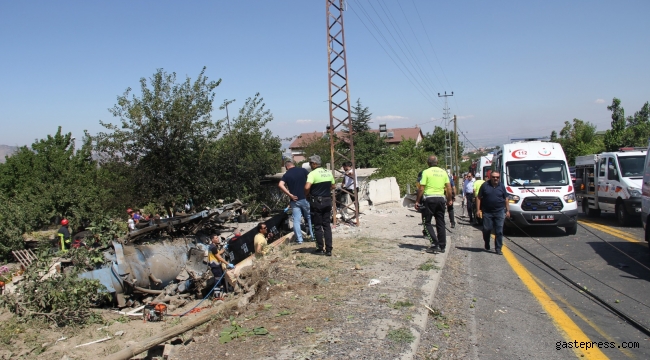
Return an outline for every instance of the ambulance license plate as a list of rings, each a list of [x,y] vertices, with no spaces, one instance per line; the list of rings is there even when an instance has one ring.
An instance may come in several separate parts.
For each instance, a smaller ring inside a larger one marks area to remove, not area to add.
[[[532,220],[535,221],[553,221],[554,219],[554,215],[550,214],[552,215],[532,215]]]

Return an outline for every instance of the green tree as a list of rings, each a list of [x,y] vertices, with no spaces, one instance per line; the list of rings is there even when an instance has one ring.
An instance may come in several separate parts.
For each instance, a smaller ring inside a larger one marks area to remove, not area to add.
[[[372,161],[373,166],[379,168],[371,177],[371,179],[378,179],[388,177],[395,177],[400,188],[401,196],[407,193],[407,184],[411,184],[411,192],[416,189],[417,174],[428,167],[426,162],[427,158],[430,154],[421,147],[416,145],[414,140],[406,140],[401,142],[398,146],[387,148],[385,152]]]
[[[428,133],[424,136],[422,142],[418,145],[423,148],[426,153],[438,155],[440,167],[446,167],[445,150],[445,140],[448,134],[451,140],[451,144],[454,149],[457,140],[458,142],[458,148],[459,160],[464,151],[464,147],[452,130],[443,129],[442,127],[436,126],[434,129],[433,133]]]
[[[232,200],[238,198],[246,201],[263,197],[265,189],[259,185],[266,175],[278,173],[282,166],[281,139],[264,127],[274,119],[269,109],[265,109],[263,101],[258,92],[253,98],[248,98],[244,104],[239,110],[237,115],[231,122],[230,130],[217,141],[211,149],[211,160],[207,166],[207,171],[213,175],[214,179],[201,184],[200,193],[207,199],[211,201],[221,198]],[[219,191],[211,191],[215,186]]]
[[[612,117],[611,129],[607,130],[604,139],[604,144],[607,151],[617,151],[621,146],[625,146],[624,142],[626,123],[624,112],[624,109],[621,105],[621,101],[617,98],[613,98],[612,104],[606,108],[612,112],[611,119]]]
[[[366,132],[357,133],[354,138],[355,154],[355,165],[359,168],[367,168],[372,166],[372,162],[378,157],[382,155],[388,148],[388,144],[380,137],[379,133],[375,132],[365,131]]]
[[[211,114],[213,109],[214,91],[221,81],[208,81],[204,68],[193,83],[189,77],[182,83],[176,83],[176,73],[168,73],[159,68],[150,79],[140,78],[141,95],[131,95],[131,88],[127,88],[122,96],[118,96],[116,105],[108,111],[122,123],[118,125],[99,121],[108,131],[99,133],[95,138],[97,150],[101,154],[104,163],[111,162],[118,163],[128,169],[132,191],[138,192],[142,197],[169,207],[192,197],[197,205],[201,203],[200,195],[216,188],[217,184],[211,184],[210,161],[206,159],[221,130],[221,123],[212,121]]]
[[[368,107],[363,107],[359,98],[356,103],[352,108],[352,119],[351,117],[352,125],[352,129],[354,134],[366,132],[370,129],[370,125],[372,114],[370,112]],[[346,123],[345,130],[347,133],[349,130]]]
[[[600,153],[605,150],[605,149],[602,139],[596,135],[596,126],[589,122],[585,122],[579,119],[573,119],[573,122],[565,121],[565,124],[563,128],[560,132],[560,136],[557,140],[561,145],[570,164],[573,165],[577,156]]]
[[[84,220],[90,220],[94,217],[107,211],[105,200],[111,197],[109,189],[98,185],[101,173],[92,157],[92,140],[86,136],[82,141],[82,146],[77,151],[71,133],[63,134],[60,126],[55,135],[36,141],[29,147],[23,146],[0,167],[0,199],[4,206],[0,207],[0,256],[7,256],[8,251],[22,247],[22,233],[40,229],[49,225],[56,219],[62,217],[69,218],[74,226],[79,225]]]
[[[551,133],[550,137],[550,141],[553,142],[557,142],[558,140],[558,135],[556,131],[554,129]]]
[[[635,112],[634,116],[627,116],[627,127],[623,137],[622,143],[626,146],[641,147],[648,147],[648,139],[650,136],[650,105],[647,101],[642,107],[640,111]]]
[[[331,152],[330,151],[330,142],[329,138],[326,133],[325,135],[321,137],[315,138],[304,146],[303,153],[305,157],[305,162],[309,162],[309,156],[316,155],[320,156],[324,167],[326,163],[330,163]]]

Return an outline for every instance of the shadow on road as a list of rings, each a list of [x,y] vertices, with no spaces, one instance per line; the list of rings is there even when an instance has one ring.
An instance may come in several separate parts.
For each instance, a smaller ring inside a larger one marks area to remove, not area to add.
[[[486,250],[482,247],[462,247],[456,246],[455,248],[460,250],[474,252],[486,252]]]
[[[631,277],[621,275],[620,277],[642,279],[650,282],[650,270],[642,266],[606,243],[599,241],[595,242],[587,242],[599,256],[606,261],[608,265],[616,268],[631,275]],[[645,266],[650,267],[650,253],[646,247],[639,246],[639,244],[624,241],[620,242],[612,241],[608,242],[626,254]]]

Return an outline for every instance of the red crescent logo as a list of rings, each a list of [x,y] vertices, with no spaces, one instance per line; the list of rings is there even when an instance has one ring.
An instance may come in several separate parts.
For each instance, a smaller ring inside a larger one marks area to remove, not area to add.
[[[551,151],[545,148],[542,148],[542,149],[538,151],[539,155],[543,156],[547,156],[551,155]]]
[[[527,155],[527,151],[523,149],[518,149],[513,151],[512,150],[511,156],[516,159],[522,159],[526,157]]]

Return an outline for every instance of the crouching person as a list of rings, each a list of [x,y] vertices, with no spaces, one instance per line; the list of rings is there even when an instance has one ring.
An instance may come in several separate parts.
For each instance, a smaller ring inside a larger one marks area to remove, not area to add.
[[[219,235],[214,234],[212,238],[212,242],[209,247],[208,256],[208,264],[217,284],[215,286],[219,289],[219,293],[215,293],[215,297],[221,297],[221,295],[224,291],[224,286],[226,282],[225,270],[234,268],[233,264],[227,262],[223,257],[225,250],[221,244]]]

